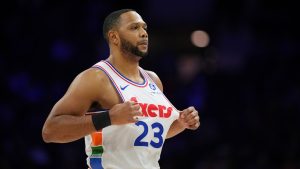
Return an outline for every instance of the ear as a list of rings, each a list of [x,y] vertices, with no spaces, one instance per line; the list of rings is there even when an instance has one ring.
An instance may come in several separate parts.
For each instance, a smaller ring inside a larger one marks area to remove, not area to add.
[[[117,45],[119,44],[119,36],[117,32],[112,30],[108,32],[108,37],[109,39],[112,44]]]

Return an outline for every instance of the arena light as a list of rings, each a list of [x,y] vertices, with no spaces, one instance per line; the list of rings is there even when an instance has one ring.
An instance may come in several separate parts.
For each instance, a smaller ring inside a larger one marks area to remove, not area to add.
[[[204,32],[206,31],[199,30],[195,30],[197,31],[193,31],[191,35],[191,40],[192,44],[196,46],[197,47],[202,47],[202,48],[207,46],[209,43],[209,37],[208,33]]]

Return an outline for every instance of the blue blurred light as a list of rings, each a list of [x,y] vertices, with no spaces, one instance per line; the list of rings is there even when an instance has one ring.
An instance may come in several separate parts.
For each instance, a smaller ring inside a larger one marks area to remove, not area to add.
[[[33,161],[37,164],[43,166],[48,164],[49,163],[49,159],[48,155],[45,150],[40,147],[34,147],[36,148],[32,148],[29,152],[30,157],[32,160]]]
[[[58,40],[54,42],[52,48],[52,58],[56,59],[54,60],[65,62],[63,61],[68,61],[71,57],[73,53],[73,50],[72,45],[71,45],[65,41],[61,40]]]
[[[24,91],[28,88],[29,84],[29,75],[26,73],[24,72],[23,72],[13,75],[12,74],[9,80],[9,87],[13,93],[23,93],[23,91]]]

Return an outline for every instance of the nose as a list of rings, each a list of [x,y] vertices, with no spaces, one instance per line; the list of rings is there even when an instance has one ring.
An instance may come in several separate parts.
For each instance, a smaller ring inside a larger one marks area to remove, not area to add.
[[[145,29],[141,29],[140,34],[141,37],[144,38],[148,38],[148,34],[146,30]]]

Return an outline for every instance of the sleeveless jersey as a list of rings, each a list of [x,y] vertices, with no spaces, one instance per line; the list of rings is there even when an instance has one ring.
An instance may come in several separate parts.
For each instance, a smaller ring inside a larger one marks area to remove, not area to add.
[[[103,128],[102,131],[95,132],[90,135],[85,136],[85,142],[88,166],[92,169],[160,169],[158,161],[159,161],[163,144],[166,138],[167,133],[171,125],[179,116],[179,112],[168,100],[154,82],[148,75],[146,71],[139,67],[140,73],[144,80],[145,81],[141,84],[131,81],[124,76],[107,61],[101,61],[93,66],[103,71],[109,78],[123,102],[131,100],[139,103],[143,114],[136,123],[132,123],[123,125],[113,125]]]

